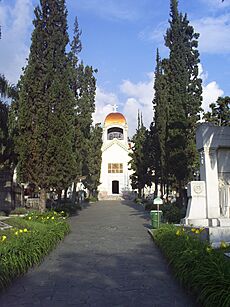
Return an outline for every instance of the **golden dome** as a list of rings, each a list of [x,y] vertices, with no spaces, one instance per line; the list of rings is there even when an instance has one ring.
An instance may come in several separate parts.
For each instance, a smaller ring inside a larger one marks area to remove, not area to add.
[[[111,113],[106,116],[105,123],[106,126],[116,124],[120,125],[124,125],[126,124],[126,120],[124,116],[120,113],[116,112],[115,113]]]

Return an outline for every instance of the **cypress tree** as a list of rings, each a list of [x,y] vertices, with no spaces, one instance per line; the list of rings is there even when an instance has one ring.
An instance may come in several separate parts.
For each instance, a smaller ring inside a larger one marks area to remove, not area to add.
[[[45,209],[46,193],[50,188],[55,189],[60,196],[62,189],[66,188],[71,182],[75,165],[73,150],[73,139],[74,99],[69,85],[71,72],[66,50],[66,45],[68,44],[67,23],[67,12],[64,0],[40,0],[40,5],[35,8],[35,18],[33,23],[35,28],[32,35],[32,41],[28,63],[20,82],[19,107],[18,121],[19,131],[19,138],[17,146],[19,157],[18,172],[20,180],[26,182],[31,182],[40,188],[40,202],[41,210]]]
[[[170,54],[168,64],[168,70],[167,74],[169,93],[168,99],[169,103],[169,114],[167,126],[167,147],[166,152],[168,159],[168,176],[173,176],[178,184],[180,197],[181,199],[183,186],[191,176],[196,165],[197,157],[195,142],[195,130],[197,121],[201,110],[202,92],[201,80],[198,76],[199,53],[197,49],[199,34],[195,33],[193,27],[189,25],[188,16],[178,12],[178,0],[171,0],[171,13],[170,28],[166,31],[165,42],[166,46],[170,49]]]
[[[143,192],[143,188],[147,185],[151,185],[151,172],[149,168],[149,159],[147,159],[148,155],[148,154],[147,150],[143,150],[147,144],[147,133],[148,133],[144,125],[143,126],[142,116],[140,116],[138,111],[138,123],[136,132],[132,139],[133,145],[132,149],[132,153],[129,154],[131,158],[130,163],[129,161],[130,167],[133,171],[133,174],[130,176],[132,188],[134,189],[138,189],[138,197],[142,197]]]
[[[168,93],[167,80],[164,74],[163,63],[160,58],[158,48],[157,51],[156,58],[155,81],[154,85],[155,93],[153,102],[154,108],[154,118],[155,146],[155,190],[156,196],[158,191],[158,183],[161,187],[161,195],[165,194],[164,193],[164,187],[166,179],[165,180],[166,174],[166,159],[165,155],[166,135],[166,130],[168,114]]]
[[[72,65],[73,70],[71,84],[75,99],[75,123],[74,121],[75,135],[74,147],[75,149],[75,156],[77,167],[75,176],[75,180],[77,180],[81,177],[87,177],[89,182],[89,177],[87,161],[90,160],[90,147],[91,133],[94,133],[94,130],[92,126],[93,120],[92,115],[95,110],[96,81],[94,74],[96,71],[90,66],[85,66],[82,61],[79,65],[78,60],[78,55],[82,48],[81,39],[80,41],[81,32],[79,29],[77,18],[76,17],[74,27],[74,35],[73,40],[71,44],[71,50],[69,54],[69,58]]]
[[[83,182],[85,186],[89,191],[89,195],[95,197],[97,197],[97,190],[100,183],[100,174],[102,158],[102,153],[101,149],[102,145],[102,129],[99,124],[97,124],[93,127],[91,127],[90,136],[90,138],[86,141],[88,150],[88,153],[86,157],[85,166],[85,170],[84,168],[86,178],[83,181]]]
[[[219,97],[215,103],[210,104],[211,112],[209,111],[204,114],[204,117],[205,121],[210,122],[218,126],[230,126],[230,97],[228,96],[224,97]]]
[[[8,105],[5,100],[6,98],[15,100],[17,97],[17,88],[9,83],[3,75],[0,75],[0,168],[7,168],[13,170],[13,166],[15,165],[16,161],[16,156],[14,151],[13,136],[13,132],[11,128],[11,106]]]

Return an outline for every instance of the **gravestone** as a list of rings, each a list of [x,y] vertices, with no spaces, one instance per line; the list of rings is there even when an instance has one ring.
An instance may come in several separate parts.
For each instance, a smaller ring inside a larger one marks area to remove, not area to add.
[[[10,211],[12,206],[12,175],[10,171],[1,171],[0,174],[0,211]]]
[[[16,207],[20,206],[22,205],[22,201],[21,192],[22,194],[21,187],[14,181],[12,172],[9,170],[1,170],[0,173],[0,211],[10,212],[10,211]]]
[[[189,200],[186,215],[182,222],[183,224],[196,226],[207,227],[209,234],[210,241],[214,243],[219,242],[222,240],[230,242],[230,127],[218,127],[208,123],[204,123],[199,126],[196,132],[196,145],[200,155],[200,177],[201,181],[193,181],[188,184],[188,194]]]

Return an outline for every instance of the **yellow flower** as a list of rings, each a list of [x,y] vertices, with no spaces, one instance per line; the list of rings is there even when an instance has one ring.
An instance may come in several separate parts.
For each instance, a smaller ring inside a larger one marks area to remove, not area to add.
[[[228,245],[225,241],[221,241],[220,247],[223,248],[229,247],[228,246]]]
[[[30,220],[33,218],[30,216],[27,218]]]
[[[16,230],[15,235],[18,235],[18,231],[17,232]]]
[[[25,233],[29,231],[25,228],[24,229],[23,231],[25,232]]]
[[[54,216],[50,219],[54,220]]]
[[[2,241],[5,241],[7,237],[4,235],[2,237]]]

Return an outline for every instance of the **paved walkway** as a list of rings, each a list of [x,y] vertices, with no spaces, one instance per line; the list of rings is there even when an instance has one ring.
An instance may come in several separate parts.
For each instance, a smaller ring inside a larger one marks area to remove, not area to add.
[[[183,307],[196,306],[192,299],[187,296],[171,275],[161,254],[155,246],[147,232],[146,228],[149,224],[148,214],[139,206],[117,201],[107,201],[88,205],[76,216],[71,218],[72,232],[45,260],[40,266],[30,271],[23,277],[16,280],[8,290],[0,296],[0,307],[30,307],[34,306],[45,307],[88,306],[92,307],[129,306],[143,307],[147,306],[166,307],[176,306]]]

